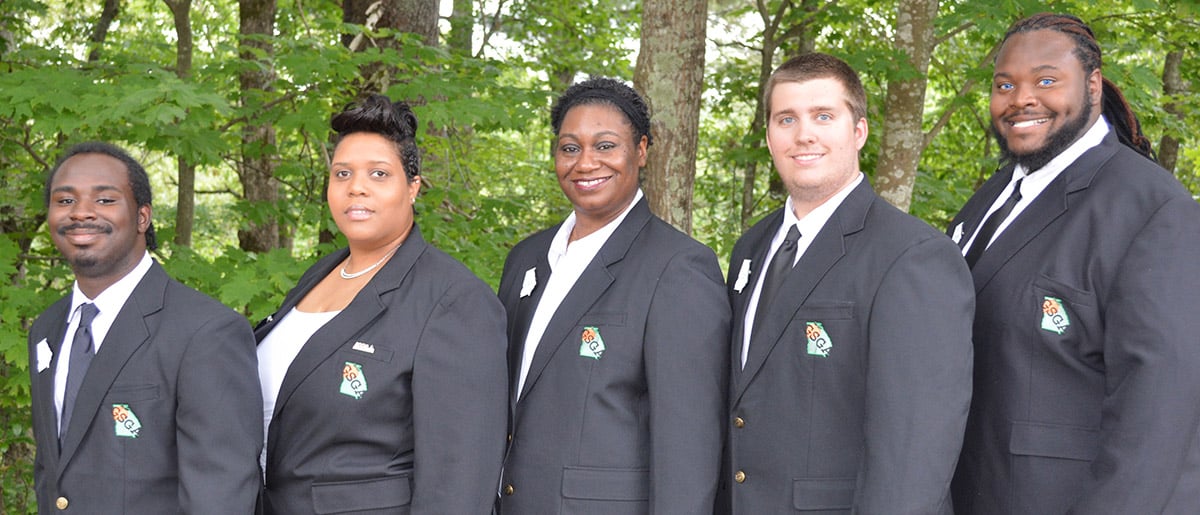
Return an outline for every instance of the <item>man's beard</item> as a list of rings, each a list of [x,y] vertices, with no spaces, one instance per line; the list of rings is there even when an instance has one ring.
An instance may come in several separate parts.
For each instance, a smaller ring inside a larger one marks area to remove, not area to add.
[[[1061,128],[1051,133],[1043,145],[1039,148],[1023,154],[1017,154],[1012,151],[1006,139],[997,128],[997,123],[1003,123],[993,120],[991,127],[992,133],[996,138],[1000,147],[1002,161],[1014,163],[1022,166],[1028,174],[1040,169],[1064,151],[1083,134],[1091,117],[1093,107],[1085,92],[1082,111],[1075,117],[1068,119]]]

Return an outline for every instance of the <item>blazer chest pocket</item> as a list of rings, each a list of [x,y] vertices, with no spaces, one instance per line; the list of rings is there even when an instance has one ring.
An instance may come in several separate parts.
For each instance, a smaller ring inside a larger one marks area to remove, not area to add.
[[[342,354],[348,359],[365,358],[383,362],[390,362],[394,354],[393,350],[385,346],[356,340],[343,346],[341,350]]]
[[[856,482],[856,478],[847,478],[843,479],[793,479],[793,508],[800,511],[816,511],[849,510],[853,503]]]
[[[1045,341],[1068,343],[1075,345],[1086,345],[1090,342],[1100,342],[1099,334],[1092,334],[1099,330],[1099,307],[1094,293],[1073,287],[1066,283],[1041,274],[1032,284],[1033,296],[1029,307],[1034,314],[1032,322]],[[1098,345],[1090,349],[1079,349],[1080,353],[1085,354],[1102,351]]]
[[[562,494],[564,498],[573,499],[607,501],[645,501],[649,499],[650,484],[649,471],[645,469],[600,468],[594,467],[565,467],[563,471]]]
[[[351,481],[329,482],[314,482],[312,488],[312,498],[314,511],[319,514],[327,514],[373,510],[390,513],[401,511],[397,510],[411,504],[412,487],[409,474],[399,476]]]
[[[139,385],[113,385],[107,393],[104,402],[107,404],[128,404],[140,402],[156,400],[159,396],[159,389],[158,385],[152,384],[143,384]]]
[[[822,301],[807,303],[798,308],[787,331],[798,332],[791,339],[803,347],[798,354],[816,358],[829,358],[845,354],[847,350],[859,346],[856,342],[860,340],[859,331],[854,319],[855,303],[850,301]]]

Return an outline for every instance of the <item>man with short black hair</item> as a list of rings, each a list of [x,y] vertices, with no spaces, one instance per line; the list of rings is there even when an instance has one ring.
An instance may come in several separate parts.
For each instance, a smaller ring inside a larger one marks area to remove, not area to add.
[[[169,278],[146,250],[155,248],[149,180],[143,168],[123,150],[107,143],[84,143],[68,150],[47,177],[45,189],[51,238],[75,274],[73,292],[40,314],[28,333],[34,434],[37,446],[34,473],[36,495],[41,513],[188,513],[231,514],[253,512],[262,479],[257,460],[262,444],[262,407],[259,392],[254,338],[246,319],[212,299]]]

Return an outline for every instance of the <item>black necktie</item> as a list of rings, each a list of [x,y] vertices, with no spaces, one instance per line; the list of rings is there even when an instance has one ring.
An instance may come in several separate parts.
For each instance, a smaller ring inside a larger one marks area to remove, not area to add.
[[[781,245],[777,250],[771,261],[764,277],[755,315],[753,330],[757,331],[761,328],[770,304],[779,287],[784,281],[787,274],[793,266],[797,250],[797,243],[801,236],[796,225],[792,224]]]
[[[969,267],[973,268],[992,238],[997,228],[1008,216],[1021,198],[1020,188],[1023,178],[1016,180],[1012,193],[1002,206],[994,212],[985,220],[975,237],[972,245],[964,257]]]
[[[98,311],[95,305],[87,302],[80,307],[80,320],[74,335],[70,357],[68,373],[63,402],[60,429],[60,435],[65,434],[69,424],[73,408],[83,379],[87,371],[94,354],[91,324]]]

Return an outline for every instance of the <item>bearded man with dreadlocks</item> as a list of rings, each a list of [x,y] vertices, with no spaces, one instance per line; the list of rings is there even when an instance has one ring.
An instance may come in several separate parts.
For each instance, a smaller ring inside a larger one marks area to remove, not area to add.
[[[1118,88],[1102,76],[1100,48],[1091,29],[1073,15],[1041,14],[1016,22],[1006,34],[996,59],[990,96],[992,130],[1003,152],[1003,165],[966,204],[949,227],[972,269],[976,293],[974,390],[963,447],[952,489],[956,514],[1196,514],[1200,506],[1200,315],[1200,206],[1171,174],[1154,163],[1152,149]]]

